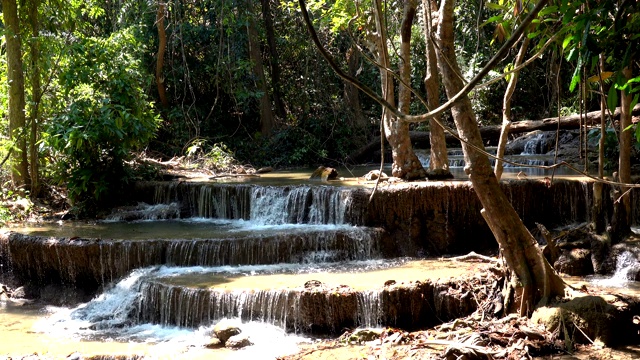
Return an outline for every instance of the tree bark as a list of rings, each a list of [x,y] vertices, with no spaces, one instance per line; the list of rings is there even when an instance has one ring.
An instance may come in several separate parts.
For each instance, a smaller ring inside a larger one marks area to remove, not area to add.
[[[465,142],[462,146],[466,163],[465,170],[483,207],[482,213],[497,241],[507,264],[517,277],[521,287],[517,288],[520,299],[514,302],[520,305],[518,312],[522,315],[530,314],[539,302],[544,303],[551,296],[564,296],[564,284],[542,255],[535,240],[509,202],[499,185],[486,154],[475,150],[474,147],[484,149],[483,143],[475,116],[469,98],[465,94],[451,109],[456,127],[461,137]],[[454,46],[453,16],[454,0],[442,0],[439,12],[440,21],[436,33],[436,37],[440,50],[437,54],[444,85],[448,98],[457,94],[464,85],[459,75],[460,71],[457,62]]]
[[[262,13],[264,21],[269,55],[269,64],[271,71],[271,83],[273,91],[273,99],[277,116],[282,119],[286,119],[286,111],[281,90],[281,73],[280,69],[279,56],[276,45],[275,36],[275,31],[273,23],[273,18],[270,5],[270,0],[261,0],[262,8]]]
[[[437,65],[437,58],[432,38],[433,33],[434,23],[437,27],[437,20],[433,19],[431,15],[437,12],[437,5],[436,0],[422,0],[423,5],[424,25],[424,33],[426,49],[426,73],[424,81],[426,92],[427,102],[430,110],[438,107],[440,95],[440,82]],[[430,134],[429,143],[431,151],[430,156],[430,164],[429,168],[431,173],[439,173],[443,176],[451,175],[449,167],[445,134],[444,130],[440,125],[442,121],[442,117],[438,115],[429,120],[429,124]]]
[[[426,177],[426,172],[413,150],[409,134],[409,127],[407,123],[397,119],[387,108],[383,108],[382,119],[386,138],[391,147],[393,160],[392,171],[393,176],[409,180],[421,179]],[[393,77],[387,71],[391,64],[388,53],[387,44],[387,31],[383,16],[381,0],[375,0],[373,6],[374,19],[376,28],[375,42],[380,70],[383,98],[390,104],[395,104],[394,86]],[[410,25],[415,15],[415,1],[406,0],[404,8],[404,16],[402,28],[405,29],[408,23],[408,37],[403,29],[402,35],[403,49],[407,46],[405,42],[410,40]],[[401,55],[407,63],[410,58],[407,54]],[[407,102],[404,98],[402,106],[407,106]]]
[[[603,180],[604,177],[605,147],[606,125],[606,101],[604,87],[604,82],[601,75],[604,71],[604,58],[603,54],[600,54],[599,59],[599,76],[600,98],[600,104],[601,108],[600,113],[600,133],[598,157],[598,177]],[[603,195],[603,184],[600,182],[593,182],[593,194],[592,219],[596,233],[601,234],[606,230],[606,221],[604,212]]]
[[[633,131],[627,128],[632,125],[632,113],[630,107],[632,99],[632,94],[627,94],[624,90],[620,92],[620,103],[621,113],[619,123],[620,123],[619,160],[618,177],[620,182],[625,183],[631,183],[631,151]],[[626,191],[630,188],[622,186],[620,188],[620,195],[625,195],[613,204],[619,208],[614,210],[614,216],[618,217],[613,221],[616,224],[613,238],[614,242],[618,242],[626,235],[630,232],[630,196]],[[626,67],[622,72],[626,80],[631,79],[632,73],[630,68]]]
[[[359,91],[352,83],[344,82],[344,100],[349,116],[348,120],[349,125],[352,129],[353,139],[352,137],[353,143],[357,146],[361,146],[368,141],[367,120],[363,114]],[[360,53],[356,45],[357,44],[352,44],[346,53],[346,59],[349,75],[356,77],[360,63]],[[379,145],[379,141],[377,141],[378,147]]]
[[[160,102],[163,108],[169,108],[169,102],[166,93],[163,71],[164,65],[164,59],[167,43],[165,28],[165,19],[166,3],[160,1],[157,4],[156,24],[158,33],[158,40],[159,38],[156,66],[156,74],[155,72],[157,89]]]
[[[257,88],[263,93],[260,97],[260,126],[262,135],[266,137],[270,137],[274,127],[274,120],[270,97],[268,91],[262,58],[262,54],[259,43],[259,38],[253,14],[251,10],[251,2],[249,1],[245,3],[247,7],[248,13],[247,12],[248,21],[247,25],[248,37],[249,54],[253,67],[253,72],[256,79]]]
[[[9,86],[8,96],[9,136],[10,140],[14,143],[14,150],[12,155],[11,170],[13,186],[17,188],[21,188],[28,187],[30,182],[29,177],[29,168],[27,156],[26,128],[24,79],[21,44],[19,19],[17,9],[17,5],[15,0],[2,0],[2,9],[5,28],[7,71],[7,79]]]
[[[39,63],[40,62],[39,29],[39,18],[38,9],[40,4],[40,0],[31,0],[29,3],[29,17],[31,28],[30,50],[31,54],[30,59],[30,73],[32,100],[30,106],[29,116],[30,125],[29,148],[30,194],[32,199],[38,197],[40,191],[39,176],[39,159],[37,146],[39,138],[39,109],[42,97],[41,82],[41,75]]]
[[[500,159],[504,157],[505,150],[508,140],[508,135],[512,124],[511,107],[511,99],[515,91],[519,75],[519,71],[512,73],[505,91],[503,102],[503,114],[502,127],[497,152],[497,156],[498,160],[496,162],[494,171],[497,179],[499,181],[503,172],[503,164]],[[514,63],[514,68],[516,68],[522,64],[530,41],[527,35],[526,30],[523,35],[524,39]]]

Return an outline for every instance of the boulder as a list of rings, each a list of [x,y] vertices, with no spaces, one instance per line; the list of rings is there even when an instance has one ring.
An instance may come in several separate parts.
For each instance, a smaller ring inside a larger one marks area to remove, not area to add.
[[[594,273],[593,264],[591,258],[591,251],[587,249],[575,248],[577,249],[563,250],[561,254],[554,264],[554,268],[560,272],[572,276],[582,276],[589,275]]]
[[[388,175],[383,172],[381,172],[378,170],[373,170],[368,172],[368,173],[364,175],[364,179],[367,181],[371,181],[376,180],[380,177],[380,180],[386,180],[389,178]]]
[[[309,179],[312,180],[319,180],[324,181],[333,180],[337,179],[338,175],[338,173],[336,169],[330,167],[320,166],[312,173],[312,174]]]
[[[225,342],[225,347],[234,349],[238,349],[249,346],[253,345],[248,336],[244,334],[239,334],[231,337]]]
[[[213,329],[213,334],[214,332],[216,338],[220,340],[222,343],[226,345],[227,340],[234,336],[238,335],[242,332],[238,326],[237,321],[227,319],[223,319],[216,324]]]
[[[633,324],[633,312],[637,310],[637,304],[629,300],[611,295],[589,296],[578,297],[570,301],[555,306],[538,308],[534,312],[531,319],[534,323],[543,324],[550,332],[559,331],[560,337],[567,341],[584,344],[599,340],[607,346],[615,345],[630,341],[637,341],[638,336],[637,325]]]

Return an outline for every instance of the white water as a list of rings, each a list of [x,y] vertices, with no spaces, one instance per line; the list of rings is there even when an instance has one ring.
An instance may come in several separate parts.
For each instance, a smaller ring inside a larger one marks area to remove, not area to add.
[[[609,278],[592,280],[595,285],[619,288],[626,287],[629,282],[635,280],[631,278],[631,271],[638,268],[638,260],[636,255],[629,251],[624,251],[617,256],[616,269],[613,275]]]
[[[135,270],[127,277],[105,292],[89,302],[73,308],[64,308],[48,307],[49,316],[35,324],[34,331],[41,333],[62,338],[77,338],[87,340],[147,343],[153,345],[148,356],[155,358],[191,358],[185,352],[193,348],[204,350],[204,346],[210,342],[213,324],[195,329],[189,329],[151,324],[134,324],[130,318],[140,300],[140,288],[143,280],[152,277],[159,277],[203,271],[208,269],[199,267],[187,268],[175,268],[161,267]],[[225,358],[245,359],[250,358],[270,359],[296,352],[299,344],[310,340],[299,336],[286,334],[283,329],[261,322],[239,323],[243,334],[247,335],[254,345],[233,353],[225,354]],[[245,271],[255,271],[261,267],[250,266],[245,268],[222,267],[208,270],[222,272]]]

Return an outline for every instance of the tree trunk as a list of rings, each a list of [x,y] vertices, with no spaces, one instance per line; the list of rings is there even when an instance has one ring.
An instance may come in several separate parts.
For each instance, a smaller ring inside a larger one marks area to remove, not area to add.
[[[24,78],[21,45],[19,19],[17,11],[17,5],[15,0],[2,0],[2,9],[5,28],[7,71],[7,79],[9,86],[8,98],[9,136],[10,140],[14,143],[14,150],[12,155],[11,170],[13,186],[17,188],[22,188],[29,185],[29,169],[26,136],[25,103]]]
[[[248,11],[247,15],[248,19],[247,27],[248,35],[249,54],[253,67],[253,72],[256,79],[257,88],[263,93],[260,97],[260,126],[262,135],[266,137],[270,137],[274,127],[274,120],[268,88],[267,87],[262,58],[262,54],[259,43],[259,38],[252,10],[251,9],[251,1],[245,3]]]
[[[348,119],[346,120],[352,130],[352,144],[353,144],[359,147],[364,145],[368,140],[368,133],[367,120],[363,114],[362,107],[360,100],[360,93],[356,86],[349,82],[344,82],[344,101],[348,115]],[[349,74],[353,77],[357,77],[358,70],[360,63],[360,53],[355,43],[350,46],[346,53],[346,60]],[[377,143],[379,147],[379,139]]]
[[[496,239],[507,264],[517,277],[520,287],[516,288],[518,298],[513,302],[519,305],[519,313],[523,315],[530,314],[538,302],[544,303],[551,296],[564,296],[564,284],[542,255],[534,238],[526,228],[501,189],[493,172],[487,154],[475,150],[474,147],[485,150],[474,113],[468,96],[464,96],[452,108],[454,121],[461,138],[466,142],[462,144],[466,164],[465,169],[483,207],[483,215]],[[454,0],[443,0],[439,12],[440,21],[437,29],[436,36],[440,50],[438,54],[438,61],[447,95],[452,98],[463,87],[454,47],[453,14]]]
[[[30,53],[31,51],[30,64],[30,74],[32,98],[29,114],[30,114],[29,161],[30,167],[30,195],[32,199],[36,198],[39,194],[40,189],[39,178],[39,164],[38,151],[37,147],[39,138],[39,108],[42,96],[41,83],[41,74],[39,64],[40,59],[39,34],[39,20],[38,9],[40,4],[40,0],[31,0],[29,3],[29,17],[31,28]]]
[[[600,113],[600,133],[598,157],[598,177],[602,180],[604,177],[605,147],[606,125],[606,101],[604,87],[604,82],[601,76],[605,69],[604,66],[604,59],[603,54],[600,54],[599,59],[599,77],[600,99],[600,104],[601,108]],[[604,212],[603,195],[603,183],[599,182],[593,182],[593,203],[591,216],[596,233],[601,234],[606,230],[606,221]]]
[[[270,4],[270,0],[261,0],[262,8],[262,13],[264,21],[269,55],[269,63],[271,71],[271,78],[273,93],[273,99],[277,116],[282,119],[286,119],[286,112],[283,99],[282,100],[281,83],[281,75],[278,51],[277,51],[273,21]]]
[[[385,135],[391,147],[393,160],[392,171],[393,176],[409,180],[424,178],[426,177],[426,172],[414,152],[410,140],[408,124],[399,120],[389,111],[383,107],[382,121],[383,121]],[[395,102],[393,77],[387,71],[390,67],[390,63],[387,46],[387,33],[382,10],[381,0],[374,0],[374,17],[376,28],[376,39],[375,39],[378,61],[381,67],[380,69],[383,98],[390,104],[394,104]],[[405,29],[406,25],[408,21],[412,21],[415,14],[415,2],[413,2],[413,11],[410,10],[412,1],[407,1],[405,4],[404,19],[402,28]],[[402,35],[403,47],[406,48],[404,42],[410,40],[410,26],[411,22],[409,22],[408,28],[409,36],[407,37],[404,30]],[[408,54],[401,54],[405,61],[409,60]],[[405,99],[402,105],[406,107],[406,101]],[[411,19],[407,18],[411,15]]]
[[[619,123],[620,123],[619,160],[618,178],[621,183],[631,183],[631,151],[633,131],[627,128],[632,125],[632,113],[630,108],[632,99],[632,94],[627,94],[624,90],[620,92],[620,101],[621,113]],[[618,200],[618,196],[625,195],[614,203],[614,215],[616,218],[612,220],[615,225],[612,240],[615,242],[621,241],[630,231],[630,196],[626,191],[630,188],[621,186],[619,195],[615,196],[614,200]],[[626,67],[622,72],[626,80],[630,79],[632,74],[630,68]]]
[[[434,26],[437,26],[437,20],[432,19],[432,14],[437,13],[437,5],[436,0],[422,0],[423,5],[424,25],[424,33],[426,48],[426,73],[424,82],[429,110],[437,108],[440,102],[440,82],[437,65],[437,59],[435,49],[432,38]],[[443,118],[439,115],[429,120],[430,138],[430,169],[429,173],[430,177],[437,175],[444,177],[452,177],[449,167],[445,134],[444,130],[440,125]]]
[[[169,108],[169,102],[166,93],[163,71],[164,65],[164,58],[166,49],[167,41],[165,29],[165,16],[166,4],[162,0],[157,3],[156,25],[158,32],[158,40],[159,38],[156,67],[156,80],[158,95],[163,108]]]
[[[503,99],[503,116],[502,127],[497,152],[497,156],[498,160],[496,162],[494,171],[497,179],[499,181],[503,172],[503,164],[500,159],[504,157],[505,149],[508,141],[508,137],[512,119],[511,112],[511,99],[515,90],[518,81],[519,71],[516,71],[511,74]],[[523,35],[524,39],[514,63],[514,68],[516,68],[522,64],[530,41],[527,35],[526,30]]]

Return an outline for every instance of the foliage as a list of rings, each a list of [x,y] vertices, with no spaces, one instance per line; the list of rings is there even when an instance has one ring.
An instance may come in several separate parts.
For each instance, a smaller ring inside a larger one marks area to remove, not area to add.
[[[59,86],[63,91],[64,107],[59,110],[45,130],[46,143],[50,146],[59,160],[57,176],[60,182],[67,183],[70,201],[84,204],[85,209],[89,211],[95,206],[108,205],[115,199],[127,182],[124,161],[130,157],[131,151],[145,146],[152,137],[159,124],[152,105],[144,91],[145,79],[135,54],[143,47],[135,38],[134,28],[115,33],[107,38],[79,38],[71,47],[69,60],[59,78]]]
[[[187,160],[196,168],[202,167],[206,169],[224,171],[224,172],[231,171],[237,163],[234,153],[223,143],[216,143],[211,146],[210,147],[205,139],[194,139],[187,148],[186,153]]]

